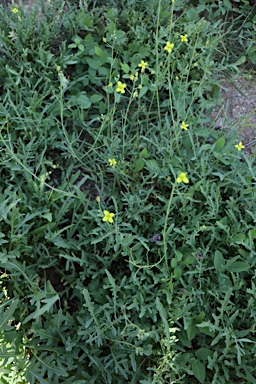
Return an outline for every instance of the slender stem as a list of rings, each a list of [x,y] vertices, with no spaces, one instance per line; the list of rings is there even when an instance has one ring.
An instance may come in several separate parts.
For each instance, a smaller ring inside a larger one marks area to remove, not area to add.
[[[164,255],[167,272],[170,277],[169,271],[167,255],[167,234],[166,236],[168,220],[171,209],[171,205],[175,191],[176,183],[175,183],[172,188],[172,189],[168,203],[167,208],[165,220],[163,232],[163,237],[164,251]]]
[[[156,83],[157,87],[156,91],[157,103],[158,112],[160,128],[161,130],[161,114],[160,107],[159,92],[158,88],[159,74],[159,62],[158,43],[159,43],[158,36],[159,26],[160,14],[161,4],[161,0],[159,0],[158,13],[156,31],[156,47],[155,45],[156,53]]]

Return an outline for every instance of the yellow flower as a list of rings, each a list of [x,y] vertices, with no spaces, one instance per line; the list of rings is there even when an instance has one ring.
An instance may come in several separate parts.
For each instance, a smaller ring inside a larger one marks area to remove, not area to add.
[[[134,75],[131,74],[130,76],[130,80],[134,80]]]
[[[138,78],[138,72],[136,72],[135,75],[136,78]]]
[[[141,89],[142,88],[142,84],[141,83],[138,87],[138,89]]]
[[[97,202],[99,203],[101,201],[100,196],[97,196],[96,199]]]
[[[113,83],[111,82],[107,85],[110,87],[114,86],[113,85]]]
[[[181,182],[188,183],[189,183],[189,179],[186,177],[186,173],[182,172],[181,172],[179,176],[176,180],[177,183],[183,183]]]
[[[194,64],[194,67],[197,67],[198,65],[198,63],[196,61]]]
[[[189,124],[186,124],[183,120],[182,123],[180,126],[181,129],[188,130]]]
[[[170,53],[171,53],[174,46],[173,42],[172,45],[169,41],[166,43],[166,47],[165,45],[164,50],[167,50],[169,54]]]
[[[240,140],[239,144],[235,145],[236,148],[240,151],[244,148],[246,147],[244,146],[243,145],[241,141]]]
[[[187,34],[183,35],[180,35],[181,41],[184,42],[188,42],[187,35]]]
[[[57,65],[56,68],[57,72],[60,72],[61,68],[61,67]]]
[[[138,66],[139,67],[141,67],[141,72],[143,73],[145,70],[148,64],[148,63],[143,61],[142,59],[141,62]]]
[[[109,159],[108,162],[109,160],[109,165],[114,168],[115,168],[115,167],[117,163],[115,159]]]
[[[105,210],[104,211],[104,216],[102,220],[105,222],[113,223],[113,221],[114,213],[110,213],[109,211]]]
[[[12,10],[13,13],[18,13],[19,12],[18,8],[14,7]]]
[[[133,95],[133,99],[134,98],[138,97],[138,91],[136,91],[138,90],[134,91]]]
[[[102,40],[104,41],[102,42],[104,42],[108,41],[107,40],[104,36]]]
[[[119,92],[123,94],[125,93],[125,89],[124,89],[127,85],[123,83],[120,81],[118,81],[117,85],[118,85],[116,89],[116,92]]]

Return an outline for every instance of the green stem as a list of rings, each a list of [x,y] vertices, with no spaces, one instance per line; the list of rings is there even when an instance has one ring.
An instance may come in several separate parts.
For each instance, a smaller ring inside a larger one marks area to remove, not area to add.
[[[161,121],[161,114],[160,107],[159,92],[158,88],[159,74],[159,57],[158,46],[159,42],[158,38],[159,22],[160,18],[161,0],[159,0],[158,13],[156,31],[156,70],[156,83],[157,87],[156,91],[157,103],[158,112],[160,128],[162,128]]]
[[[175,183],[172,188],[172,189],[168,203],[167,208],[165,220],[163,232],[163,236],[164,252],[164,256],[167,272],[170,278],[168,263],[167,254],[167,236],[166,236],[168,220],[171,209],[171,205],[175,191],[176,183]]]

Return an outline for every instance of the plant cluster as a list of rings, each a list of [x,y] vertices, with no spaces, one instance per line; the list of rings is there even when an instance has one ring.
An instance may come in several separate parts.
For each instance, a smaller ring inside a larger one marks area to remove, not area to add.
[[[239,58],[250,67],[256,64],[256,50],[254,42],[256,35],[256,6],[255,1],[251,0],[199,0],[189,0],[190,5],[185,17],[190,21],[194,20],[198,20],[202,17],[206,17],[209,20],[213,21],[220,18],[225,34],[224,38],[220,43],[218,49],[225,55],[229,57],[229,61],[234,62]]]
[[[219,78],[226,71],[238,71],[239,60],[235,63],[226,56],[219,57],[218,47],[225,34],[221,21],[214,21],[210,12],[199,18],[214,2],[171,0],[140,1],[127,0],[120,2],[86,1],[69,5],[69,13],[55,1],[43,10],[43,18],[37,21],[36,10],[28,14],[19,6],[1,9],[0,30],[0,147],[1,151],[0,172],[0,261],[0,383],[26,383],[119,384],[214,383],[256,383],[255,241],[256,237],[255,216],[255,156],[250,158],[244,153],[245,145],[231,129],[226,132],[216,131],[208,113],[219,102]]]

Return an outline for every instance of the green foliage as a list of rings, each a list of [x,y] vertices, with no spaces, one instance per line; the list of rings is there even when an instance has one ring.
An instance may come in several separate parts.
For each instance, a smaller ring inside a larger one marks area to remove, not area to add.
[[[203,15],[208,20],[213,22],[217,19],[220,19],[223,24],[225,31],[225,39],[219,43],[219,49],[226,55],[230,56],[229,61],[236,61],[241,57],[245,57],[249,65],[256,65],[255,44],[254,44],[256,33],[256,5],[254,1],[250,0],[223,0],[219,1],[211,0],[191,0],[189,3],[190,5],[185,14],[185,18],[191,21],[194,20],[199,20]]]
[[[222,71],[238,71],[239,62],[234,63],[216,53],[225,33],[220,22],[213,22],[210,11],[203,19],[200,12],[207,11],[214,2],[192,2],[184,8],[184,2],[141,2],[112,0],[108,6],[103,2],[82,2],[70,6],[70,12],[64,13],[59,7],[57,20],[53,18],[56,4],[44,8],[42,21],[36,21],[36,13],[27,14],[18,7],[17,13],[5,10],[0,22],[0,43],[3,54],[0,58],[0,146],[1,150],[0,215],[1,264],[0,269],[0,383],[140,383],[142,384],[256,382],[255,289],[255,161],[240,150],[235,133],[217,131],[207,115],[219,101],[218,77]],[[110,212],[114,214],[113,223],[107,219]],[[227,9],[230,2],[222,2]]]

